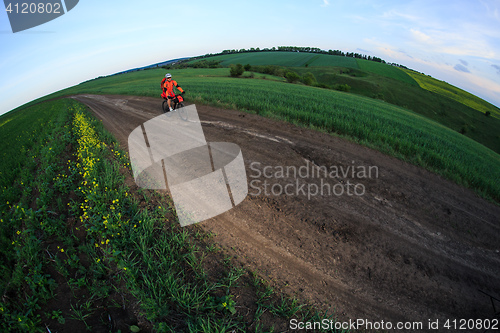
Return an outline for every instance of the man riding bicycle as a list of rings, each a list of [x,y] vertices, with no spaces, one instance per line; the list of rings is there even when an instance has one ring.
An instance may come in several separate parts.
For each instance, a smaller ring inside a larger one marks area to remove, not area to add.
[[[177,82],[172,79],[172,75],[169,73],[167,73],[161,83],[161,87],[163,91],[162,95],[161,96],[166,99],[167,99],[168,103],[169,111],[173,111],[173,110],[171,106],[171,100],[175,98],[174,87],[175,87],[182,93],[180,94],[184,94],[184,90],[177,84]]]

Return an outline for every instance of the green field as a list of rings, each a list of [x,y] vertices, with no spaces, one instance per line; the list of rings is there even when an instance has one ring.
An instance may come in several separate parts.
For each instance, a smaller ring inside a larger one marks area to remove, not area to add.
[[[475,190],[482,195],[496,200],[500,200],[500,155],[471,139],[414,112],[378,100],[351,94],[313,87],[270,80],[228,77],[229,69],[221,69],[193,69],[171,70],[176,80],[188,91],[186,98],[188,102],[203,103],[253,112],[269,117],[280,119],[345,137],[428,169]],[[163,68],[113,76],[87,82],[52,95],[46,98],[79,93],[116,94],[159,97],[158,84],[164,74]]]
[[[309,66],[335,66],[351,68],[358,68],[358,65],[355,59],[346,57],[330,55],[299,52],[249,52],[247,53],[221,55],[213,56],[205,59],[213,61],[221,61],[221,66],[226,66],[237,63],[255,65],[275,65],[292,67]],[[191,62],[196,62],[202,60],[194,60]]]
[[[470,93],[444,82],[414,71],[408,70],[404,70],[407,74],[413,78],[419,85],[422,88],[453,100],[468,106],[483,113],[489,112],[497,118],[500,118],[500,109]]]
[[[12,180],[18,178],[21,173],[25,173],[29,174],[32,170],[26,167],[29,160],[37,155],[30,156],[26,153],[32,150],[38,144],[44,144],[39,142],[37,138],[46,136],[48,131],[53,130],[54,123],[61,117],[60,113],[56,106],[51,105],[50,107],[44,106],[36,106],[31,109],[23,109],[11,114],[0,117],[0,149],[1,153],[0,164],[0,187],[2,195],[0,198],[0,206],[6,202],[17,198],[23,190],[22,187],[14,186]],[[39,125],[44,123],[44,127]]]
[[[333,86],[337,84],[346,84],[351,87],[350,93],[382,100],[388,103],[409,109],[450,128],[500,153],[500,137],[498,133],[500,126],[500,119],[493,116],[489,117],[464,104],[431,91],[425,90],[416,85],[406,84],[388,77],[375,74],[341,68],[321,67],[313,67],[305,68],[292,68],[302,76],[309,72],[314,74],[318,83]],[[392,69],[401,71],[398,67]],[[344,71],[340,75],[339,70]]]
[[[281,65],[300,74],[312,73],[320,86],[335,88],[340,85],[349,85],[350,93],[382,100],[388,103],[411,110],[450,128],[500,153],[500,137],[498,129],[500,125],[499,109],[483,100],[448,84],[420,74],[397,67],[377,62],[354,58],[320,54],[313,54],[293,52],[249,52],[245,53],[231,54],[204,58],[210,61],[222,61],[222,65],[226,66],[238,63],[254,65]],[[486,111],[490,113],[490,117],[485,116]]]
[[[367,72],[377,74],[381,76],[387,77],[392,79],[412,85],[418,86],[418,83],[409,75],[399,67],[392,66],[385,64],[367,60],[361,59],[356,59],[357,62],[360,69]]]

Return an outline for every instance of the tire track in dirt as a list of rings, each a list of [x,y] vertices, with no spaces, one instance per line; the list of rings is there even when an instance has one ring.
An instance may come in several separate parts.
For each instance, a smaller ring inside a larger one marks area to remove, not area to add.
[[[295,183],[297,176],[268,179],[258,173],[265,166],[298,168],[307,165],[314,169],[322,166],[378,168],[378,177],[351,177],[342,174],[327,179],[331,185],[353,182],[364,185],[364,195],[325,195],[308,198],[303,195],[257,195],[255,188],[249,188],[249,196],[236,208],[202,223],[203,228],[216,234],[215,240],[252,269],[257,270],[287,291],[316,304],[321,308],[333,310],[339,318],[397,321],[421,321],[425,323],[430,319],[491,318],[493,311],[490,300],[478,289],[500,298],[500,208],[479,198],[472,192],[426,171],[383,154],[330,135],[316,132],[251,114],[196,105],[207,140],[233,142],[241,146],[249,181],[270,181],[281,186]],[[161,99],[129,96],[103,96],[81,95],[74,98],[88,105],[109,131],[113,133],[125,150],[129,133],[144,122],[161,114]],[[305,177],[300,183],[322,185],[320,178]]]

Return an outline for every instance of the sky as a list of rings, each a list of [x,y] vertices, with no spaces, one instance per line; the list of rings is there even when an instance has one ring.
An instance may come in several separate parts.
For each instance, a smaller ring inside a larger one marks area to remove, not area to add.
[[[0,3],[0,115],[32,100],[90,79],[172,59],[220,52],[227,49],[271,48],[275,46],[306,46],[366,54],[397,63],[447,82],[472,93],[500,107],[500,0],[410,0],[292,0],[284,1],[238,0],[224,1],[188,0],[175,2],[158,0],[127,1],[107,0],[80,0],[77,6],[65,14],[51,21],[28,30],[13,33],[6,12]]]

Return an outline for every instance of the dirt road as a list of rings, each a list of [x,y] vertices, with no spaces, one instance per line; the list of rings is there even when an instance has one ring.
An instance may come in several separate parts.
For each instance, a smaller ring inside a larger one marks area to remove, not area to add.
[[[422,321],[425,329],[429,319],[494,318],[491,300],[481,291],[500,298],[500,208],[477,197],[474,193],[426,171],[383,154],[330,135],[316,132],[251,114],[196,105],[208,142],[233,142],[241,147],[250,187],[248,197],[234,209],[202,223],[202,227],[215,233],[215,240],[224,246],[252,269],[259,271],[286,290],[312,302],[322,308],[334,310],[339,318],[366,319],[373,321]],[[132,130],[146,121],[161,114],[161,99],[138,97],[81,95],[74,98],[88,105],[126,149],[128,136]]]

